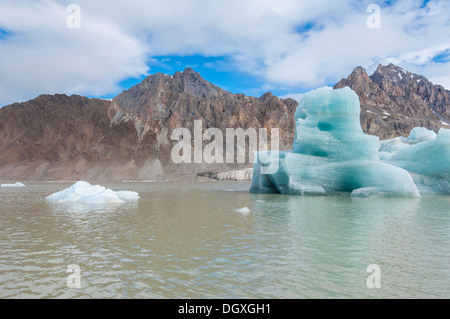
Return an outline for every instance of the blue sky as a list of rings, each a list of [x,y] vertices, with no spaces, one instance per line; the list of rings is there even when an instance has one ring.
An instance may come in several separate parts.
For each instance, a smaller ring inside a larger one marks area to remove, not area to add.
[[[254,95],[259,96],[266,92],[266,91],[260,87],[264,86],[264,81],[250,74],[241,71],[237,68],[229,67],[230,61],[226,56],[212,57],[197,55],[189,56],[153,56],[148,64],[152,74],[160,72],[166,74],[173,74],[178,71],[182,72],[186,68],[191,68],[200,73],[203,78],[219,86],[224,89],[234,93],[243,93],[247,95]],[[145,74],[139,77],[127,78],[119,83],[121,88],[126,89],[141,82],[145,78]],[[116,95],[112,94],[104,97],[111,98]],[[283,89],[278,91],[282,93]]]
[[[282,97],[301,98],[302,94],[317,87],[332,85],[350,74],[355,67],[362,66],[371,74],[379,64],[394,63],[408,70],[425,76],[435,83],[450,89],[450,0],[398,0],[394,1],[320,0],[129,0],[66,0],[0,0],[0,106],[33,98],[41,94],[65,93],[110,99],[149,75],[159,72],[171,74],[191,66],[207,80],[231,92],[259,96],[268,91]],[[80,28],[68,28],[67,22],[75,12],[66,10],[72,2],[79,6]],[[373,4],[379,6],[379,28],[370,28],[367,21],[374,12],[366,9]]]

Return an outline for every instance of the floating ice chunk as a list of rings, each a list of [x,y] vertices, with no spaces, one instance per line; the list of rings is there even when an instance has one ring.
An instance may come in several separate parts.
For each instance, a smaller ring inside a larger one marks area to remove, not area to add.
[[[298,192],[299,195],[322,195],[326,194],[325,190],[320,186],[303,182],[304,183],[300,182],[290,181],[290,186],[293,192]]]
[[[246,214],[250,213],[250,209],[248,207],[244,207],[236,210],[235,211],[240,213],[242,214]]]
[[[360,108],[358,96],[348,87],[335,90],[325,87],[306,94],[300,102],[295,113],[296,121],[295,137],[292,151],[274,152],[256,152],[251,192],[260,193],[276,193],[298,195],[316,195],[349,193],[353,196],[365,197],[374,196],[407,196],[418,197],[422,193],[450,194],[450,129],[441,129],[438,134],[425,128],[414,128],[407,138],[400,137],[380,142],[377,137],[364,134],[360,125]],[[273,172],[265,168],[274,166],[279,168]]]
[[[379,155],[381,161],[389,160],[392,156],[394,154],[388,153],[390,152],[381,151],[380,150]]]
[[[435,132],[422,127],[415,127],[407,138],[402,137],[398,137],[391,139],[381,141],[380,144],[379,154],[381,160],[387,160],[391,158],[393,154],[397,153],[401,149],[406,147],[410,145],[414,145],[422,142],[434,140],[437,135]]]
[[[402,168],[381,162],[379,153],[380,143],[378,137],[364,134],[360,125],[360,108],[359,99],[355,92],[347,87],[335,90],[325,87],[313,91],[305,95],[300,102],[295,112],[296,124],[295,137],[292,151],[273,153],[278,155],[269,157],[263,152],[256,152],[251,192],[259,193],[275,193],[299,195],[318,195],[348,193],[354,196],[409,196],[416,197],[421,196],[410,174]],[[279,168],[276,172],[264,172],[263,167],[267,160],[277,163]]]
[[[450,194],[450,134],[450,130],[441,129],[438,135],[433,131],[420,127],[415,127],[407,138],[399,137],[381,142],[379,157],[386,163],[406,169],[411,175],[421,194],[437,193],[438,194]]]
[[[396,137],[396,138],[380,141],[380,146],[379,150],[380,154],[380,159],[382,159],[381,157],[381,153],[387,153],[391,154],[395,153],[402,148],[407,146],[408,144],[404,141],[406,140],[399,138],[401,137]]]
[[[13,184],[1,184],[1,187],[25,187],[25,185],[23,183],[17,182]]]
[[[427,193],[450,194],[450,129],[441,129],[435,138],[412,144],[400,149],[384,162],[406,169],[410,173],[421,193]],[[434,134],[430,134],[427,138],[431,138]],[[424,130],[415,130],[420,131],[424,132]]]
[[[137,201],[139,197],[138,193],[130,191],[116,191],[116,192],[99,185],[92,185],[87,182],[79,181],[70,187],[59,192],[53,194],[46,197],[46,201],[63,203],[68,202],[74,203],[95,204],[104,204],[123,203],[131,201]]]
[[[118,191],[114,192],[120,199],[126,202],[138,201],[139,197],[138,193],[131,191]]]
[[[410,135],[406,138],[401,137],[401,139],[405,142],[409,144],[417,144],[426,141],[430,141],[436,139],[437,135],[434,131],[426,129],[427,128],[421,127],[416,127],[411,130]]]

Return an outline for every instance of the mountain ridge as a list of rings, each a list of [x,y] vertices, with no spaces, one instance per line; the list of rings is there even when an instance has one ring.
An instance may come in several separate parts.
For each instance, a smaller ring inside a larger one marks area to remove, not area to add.
[[[269,132],[272,127],[280,128],[280,148],[287,148],[292,146],[294,122],[293,114],[298,103],[291,99],[280,99],[270,94],[264,95],[262,99],[228,92],[205,80],[191,68],[172,76],[160,74],[151,75],[132,88],[125,90],[111,101],[87,98],[75,95],[43,95],[23,103],[15,103],[0,109],[0,180],[153,180],[196,177],[199,172],[222,171],[249,166],[244,164],[176,164],[171,161],[171,150],[178,141],[171,140],[170,133],[176,128],[183,127],[193,131],[194,120],[203,120],[203,129],[216,127],[225,133],[225,128],[267,128]]]
[[[159,73],[148,76],[140,83],[122,92],[111,100],[86,98],[78,95],[44,94],[26,102],[11,104],[0,109],[0,180],[8,181],[75,180],[103,181],[114,180],[154,180],[191,178],[211,172],[217,173],[248,167],[252,164],[174,164],[171,160],[171,150],[177,142],[170,139],[170,133],[176,128],[183,127],[193,131],[194,120],[202,120],[203,129],[214,127],[224,132],[226,128],[265,128],[270,132],[271,128],[280,128],[280,149],[291,149],[294,136],[295,121],[294,114],[298,102],[292,99],[281,99],[268,92],[258,98],[229,92],[207,81],[192,69],[188,68],[184,71],[169,75]],[[366,133],[376,135],[383,139],[400,135],[407,136],[413,126],[423,126],[436,131],[450,123],[450,92],[421,76],[413,74],[393,65],[380,65],[371,77],[362,67],[358,67],[347,77],[338,82],[334,87],[350,86],[358,95],[361,103],[361,126]]]
[[[418,126],[427,128],[437,132],[441,127],[449,126],[444,124],[450,124],[450,92],[441,86],[432,83],[424,77],[410,72],[392,64],[385,66],[379,64],[373,75],[369,76],[364,68],[358,67],[346,78],[341,79],[333,88],[340,88],[348,86],[358,94],[361,106],[361,125],[365,133],[379,136],[382,140],[399,136],[407,136],[412,128]]]

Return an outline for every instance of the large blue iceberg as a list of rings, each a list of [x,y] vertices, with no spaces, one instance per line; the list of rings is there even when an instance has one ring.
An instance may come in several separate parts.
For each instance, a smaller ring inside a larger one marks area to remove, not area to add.
[[[348,87],[334,90],[328,86],[310,92],[303,97],[295,112],[296,128],[292,151],[264,151],[256,152],[251,192],[258,193],[273,193],[301,195],[349,194],[362,197],[373,196],[404,196],[419,197],[421,193],[429,193],[450,194],[449,180],[450,176],[450,130],[441,129],[438,135],[423,128],[415,128],[408,138],[401,138],[380,142],[378,137],[365,134],[360,127],[360,107],[358,95]]]

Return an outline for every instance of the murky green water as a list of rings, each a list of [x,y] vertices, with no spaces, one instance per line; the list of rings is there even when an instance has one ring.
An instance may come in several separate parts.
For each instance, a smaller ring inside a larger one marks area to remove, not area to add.
[[[51,183],[29,184],[24,188],[0,188],[0,298],[450,298],[450,197],[424,197],[420,199],[372,199],[341,197],[304,197],[248,194],[250,183],[220,182],[198,182],[194,183],[113,183],[101,184],[116,190],[131,190],[139,192],[141,198],[138,203],[101,207],[47,203],[44,197],[69,186],[73,183]],[[77,264],[81,272],[81,288],[67,288],[67,266]],[[367,267],[372,264],[379,264],[381,288],[367,288]],[[252,211],[246,215],[234,211],[246,206]]]

